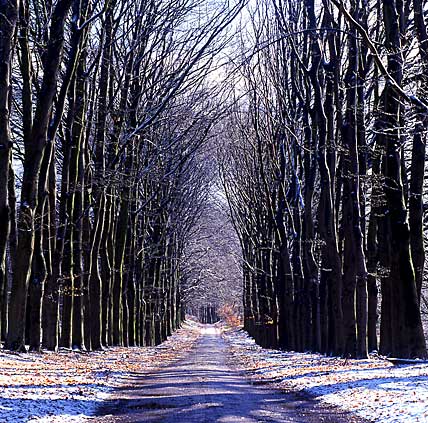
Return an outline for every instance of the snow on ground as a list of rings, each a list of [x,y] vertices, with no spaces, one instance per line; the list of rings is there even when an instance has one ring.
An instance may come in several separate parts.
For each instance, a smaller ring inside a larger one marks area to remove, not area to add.
[[[260,348],[243,330],[226,330],[223,335],[230,344],[231,351],[237,360],[249,371],[254,379],[264,382],[274,382],[280,387],[286,390],[301,390],[313,395],[320,401],[338,406],[355,413],[373,422],[382,423],[428,423],[428,364],[406,365],[395,366],[388,361],[374,357],[368,360],[348,360],[335,357],[327,357],[317,354],[285,352]]]
[[[200,330],[202,335],[211,335],[220,334],[221,330],[221,329],[213,325],[205,325],[207,326],[202,325],[201,326]]]
[[[114,347],[101,352],[84,353],[74,352],[18,354],[0,350],[0,422],[27,422],[38,423],[81,422],[90,421],[97,407],[114,387],[118,386],[122,378],[132,373],[145,373],[176,359],[191,348],[200,333],[196,325],[190,322],[171,336],[166,342],[156,347],[139,348],[135,347],[129,348]]]

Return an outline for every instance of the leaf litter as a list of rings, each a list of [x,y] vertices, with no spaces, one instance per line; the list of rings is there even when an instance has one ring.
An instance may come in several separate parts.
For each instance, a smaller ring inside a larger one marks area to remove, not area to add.
[[[9,423],[22,422],[43,423],[66,422],[82,422],[92,420],[97,409],[113,389],[119,386],[122,379],[129,375],[144,374],[180,358],[186,351],[190,350],[200,335],[199,331],[193,321],[185,324],[162,344],[155,347],[114,347],[101,351],[87,353],[72,351],[33,353],[13,353],[0,350],[0,421]]]

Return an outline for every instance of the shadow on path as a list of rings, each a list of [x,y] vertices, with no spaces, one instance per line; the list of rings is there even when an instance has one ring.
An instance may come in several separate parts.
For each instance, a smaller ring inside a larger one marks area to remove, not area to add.
[[[125,422],[204,423],[219,422],[230,423],[239,422],[246,423],[276,422],[315,423],[359,423],[364,421],[334,408],[323,406],[312,398],[294,393],[286,393],[250,383],[243,374],[228,365],[229,356],[226,343],[217,332],[204,334],[194,349],[182,360],[151,374],[139,375],[135,374],[123,380],[123,386],[114,393],[112,397],[99,411],[99,422]]]

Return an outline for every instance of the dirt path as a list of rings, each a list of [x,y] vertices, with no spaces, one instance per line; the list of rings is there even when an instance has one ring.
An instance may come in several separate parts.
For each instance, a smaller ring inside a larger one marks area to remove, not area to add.
[[[152,422],[175,423],[202,423],[215,422],[230,423],[239,422],[246,423],[279,422],[314,423],[330,423],[361,422],[363,421],[333,408],[323,407],[311,398],[304,398],[295,394],[287,394],[262,386],[250,384],[243,373],[233,368],[229,363],[229,356],[226,342],[222,339],[218,330],[213,327],[208,327],[193,350],[183,359],[152,374],[144,375],[136,375],[126,381],[124,387],[116,391],[109,402],[100,411],[98,421],[103,423],[112,422]]]

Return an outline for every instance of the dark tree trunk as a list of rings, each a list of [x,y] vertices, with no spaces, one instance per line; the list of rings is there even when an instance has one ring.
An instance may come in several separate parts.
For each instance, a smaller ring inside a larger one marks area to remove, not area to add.
[[[354,34],[350,34],[348,42],[348,68],[345,76],[346,92],[346,109],[342,132],[343,143],[345,150],[343,158],[343,227],[344,235],[343,288],[344,344],[344,355],[350,357],[367,358],[367,274],[364,253],[363,237],[361,225],[359,167],[357,143],[357,118],[356,113],[357,99],[358,50],[355,30]],[[360,309],[358,313],[359,321],[357,326],[357,304]],[[357,13],[354,1],[353,14]],[[357,300],[357,285],[359,295]]]
[[[9,349],[18,350],[25,350],[24,337],[28,286],[34,247],[35,227],[34,216],[37,205],[37,195],[40,170],[47,140],[48,127],[53,101],[55,95],[58,72],[62,55],[64,39],[64,23],[70,7],[72,0],[59,0],[56,5],[51,18],[50,36],[44,63],[44,73],[30,139],[25,140],[24,170],[21,193],[21,203],[18,224],[19,235],[18,246],[20,253],[16,258],[15,269],[10,301],[9,330],[6,344]]]
[[[426,139],[428,132],[428,114],[426,110],[417,111],[416,117],[417,121],[414,131],[413,138],[411,165],[410,189],[409,198],[409,216],[410,236],[411,252],[413,264],[415,271],[415,278],[418,300],[420,303],[424,270],[425,258],[425,254],[423,240],[423,187],[425,172],[425,163]],[[422,0],[413,0],[415,26],[419,44],[419,52],[422,64],[420,93],[422,97],[428,88],[428,35],[424,17],[423,4]]]
[[[399,357],[425,357],[427,353],[420,315],[415,276],[410,250],[410,233],[401,172],[401,165],[402,161],[401,152],[400,121],[401,103],[399,95],[389,81],[386,82],[383,110],[386,116],[383,116],[386,135],[385,191],[388,208],[388,219],[390,223],[391,266],[389,278],[392,297],[392,305],[394,312],[392,353]],[[398,84],[402,82],[402,72],[403,64],[399,25],[400,17],[395,0],[384,1],[384,22],[386,34],[386,45],[390,52],[388,56],[388,70]]]
[[[0,331],[3,332],[6,324],[2,319],[8,314],[3,312],[8,305],[4,301],[4,292],[7,288],[6,250],[9,237],[10,225],[10,212],[8,186],[9,184],[9,168],[11,160],[11,154],[12,140],[10,130],[11,81],[11,71],[13,47],[13,39],[18,18],[18,2],[14,0],[2,2],[0,5],[0,26],[1,30],[0,39],[0,299],[1,326]]]

